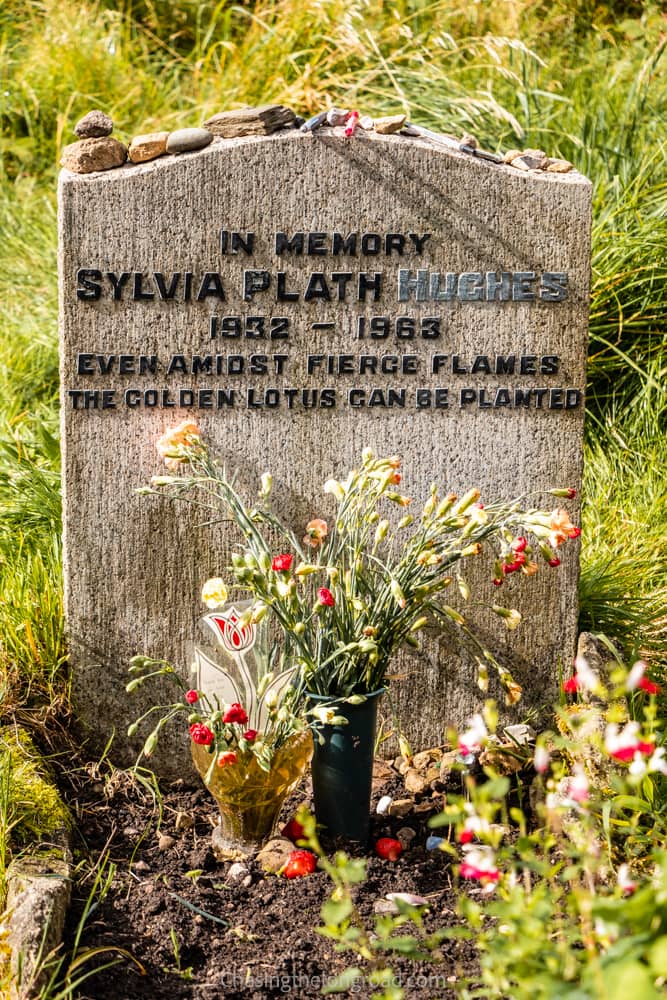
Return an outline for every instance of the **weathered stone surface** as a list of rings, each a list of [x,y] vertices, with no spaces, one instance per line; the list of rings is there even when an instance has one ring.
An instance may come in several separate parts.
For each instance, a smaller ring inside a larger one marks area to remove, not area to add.
[[[80,138],[95,138],[104,137],[110,135],[113,130],[113,122],[111,118],[103,112],[99,110],[92,110],[77,122],[74,128],[75,134]]]
[[[170,133],[166,142],[166,152],[170,154],[176,154],[203,149],[212,142],[213,135],[205,129],[197,128],[184,128]]]
[[[229,138],[258,135],[268,135],[280,129],[295,126],[295,116],[292,110],[281,105],[265,105],[259,107],[234,110],[219,113],[204,121],[204,128],[210,131],[214,135]]]
[[[165,131],[145,134],[134,137],[131,142],[128,149],[128,156],[131,162],[138,163],[150,161],[164,155],[167,151],[167,143],[170,133]]]
[[[299,131],[215,143],[195,157],[169,157],[91,178],[63,173],[60,186],[62,399],[67,619],[79,713],[102,745],[115,727],[114,753],[134,761],[141,739],[124,741],[128,722],[142,712],[142,695],[124,695],[128,659],[138,651],[167,656],[186,676],[203,580],[224,571],[238,537],[230,524],[204,525],[198,511],[133,492],[163,470],[154,443],[166,429],[186,418],[196,419],[213,452],[228,469],[239,468],[239,487],[249,499],[256,496],[260,473],[272,469],[276,505],[300,535],[312,516],[332,517],[333,503],[320,492],[324,480],[358,464],[363,446],[404,457],[403,484],[418,510],[434,480],[457,493],[477,484],[485,500],[580,484],[590,251],[590,183],[578,173],[526,175],[417,138],[360,132],[352,144],[326,127],[307,137]],[[559,570],[544,568],[528,582],[517,574],[503,585],[502,602],[523,612],[525,625],[510,633],[496,617],[474,607],[469,613],[492,648],[525,687],[525,699],[502,716],[506,725],[557,697],[558,663],[572,659],[576,637],[577,541],[564,546]],[[392,665],[394,702],[414,752],[441,743],[448,724],[462,724],[479,706],[475,664],[443,638],[427,638],[427,655],[405,652]],[[499,600],[490,583],[493,569],[480,561],[466,576],[477,600]],[[276,233],[304,234],[303,253],[276,252]],[[555,302],[545,297],[544,274],[566,275],[563,298]],[[303,298],[315,273],[323,275],[328,296]],[[185,737],[175,744],[170,767],[180,774]],[[192,376],[193,359],[211,356],[211,371]],[[386,356],[396,359],[398,372],[371,371]],[[250,374],[251,357],[265,357],[266,374]],[[117,299],[107,274],[127,275]],[[339,246],[350,234],[358,234],[354,255]],[[352,273],[341,294],[331,274]],[[338,369],[338,356],[351,357],[352,372]],[[253,243],[247,252],[230,234],[236,232]],[[402,253],[387,248],[388,233],[397,237]],[[244,373],[227,366],[230,357],[243,359]],[[155,754],[155,765],[167,769],[170,762]],[[409,234],[425,238],[420,253]],[[558,505],[544,492],[536,503]],[[325,388],[336,405],[321,405]],[[290,297],[279,294],[278,271]],[[578,501],[566,504],[576,522]],[[307,372],[308,356],[323,358]],[[501,372],[511,356],[515,373]],[[400,375],[404,363],[416,373]]]
[[[406,114],[400,114],[402,115],[386,116],[374,119],[374,130],[380,134],[390,134],[398,132],[402,128],[406,121]]]
[[[122,166],[127,158],[127,148],[117,140],[111,137],[101,138],[87,138],[68,145],[63,150],[60,162],[63,167],[72,172],[82,174],[108,170]]]
[[[25,1000],[35,995],[44,980],[45,973],[40,971],[40,961],[61,943],[71,892],[71,846],[68,832],[64,830],[49,838],[49,844],[34,845],[27,854],[19,856],[10,866],[7,872],[7,889],[6,910],[0,922],[0,935],[6,934],[11,953],[11,962],[13,997]]]

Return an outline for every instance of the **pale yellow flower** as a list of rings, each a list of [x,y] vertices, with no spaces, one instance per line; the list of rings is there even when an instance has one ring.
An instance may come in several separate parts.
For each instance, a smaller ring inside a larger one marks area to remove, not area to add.
[[[220,578],[211,578],[203,585],[201,598],[204,604],[209,608],[214,609],[224,604],[228,598],[228,591],[224,581]]]

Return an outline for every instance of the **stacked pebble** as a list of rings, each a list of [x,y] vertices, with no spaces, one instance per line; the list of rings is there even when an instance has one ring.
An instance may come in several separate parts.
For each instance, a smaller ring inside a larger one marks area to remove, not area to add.
[[[302,132],[311,133],[322,125],[345,126],[345,137],[352,138],[357,127],[386,135],[400,132],[406,125],[406,114],[398,114],[374,119],[366,115],[360,117],[358,112],[335,108],[317,115],[305,122],[283,105],[264,105],[260,107],[219,113],[208,119],[201,128],[184,128],[172,132],[162,131],[135,136],[128,147],[111,136],[114,121],[100,110],[92,110],[76,123],[74,130],[79,140],[64,147],[60,165],[71,171],[83,174],[120,167],[128,160],[134,164],[146,163],[166,154],[179,154],[202,149],[210,144],[215,137],[232,138],[250,135],[267,135],[284,128],[300,128]],[[543,150],[530,149],[509,151],[503,158],[477,149],[478,144],[473,136],[467,135],[459,141],[442,138],[443,142],[497,163],[502,162],[522,171],[543,171],[551,173],[566,173],[574,168],[567,160],[549,158]],[[439,137],[422,129],[423,133],[434,139]]]

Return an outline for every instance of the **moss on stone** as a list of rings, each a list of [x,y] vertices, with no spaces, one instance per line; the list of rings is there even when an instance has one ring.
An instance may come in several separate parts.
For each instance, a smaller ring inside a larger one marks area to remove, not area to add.
[[[42,841],[59,830],[71,827],[71,817],[58,792],[47,763],[37,749],[29,734],[20,727],[11,726],[0,729],[0,835],[6,846],[9,842],[16,849],[22,849],[31,843]]]

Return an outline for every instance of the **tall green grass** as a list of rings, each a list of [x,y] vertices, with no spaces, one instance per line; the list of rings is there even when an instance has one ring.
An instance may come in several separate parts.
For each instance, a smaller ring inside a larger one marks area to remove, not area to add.
[[[665,437],[664,352],[667,309],[667,154],[664,125],[667,97],[664,16],[659,3],[580,0],[477,0],[400,0],[392,5],[376,0],[259,0],[237,5],[209,0],[127,0],[123,3],[62,0],[9,1],[0,7],[0,396],[0,688],[5,706],[55,694],[63,658],[58,495],[55,180],[59,156],[77,118],[95,105],[111,113],[121,140],[139,132],[195,124],[212,112],[248,103],[281,101],[306,115],[333,102],[375,113],[404,109],[414,121],[456,134],[472,131],[488,149],[535,145],[573,161],[594,182],[593,279],[585,524],[588,534],[582,579],[583,621],[664,651],[661,609],[667,574],[656,504],[646,503],[647,482],[657,499]]]

